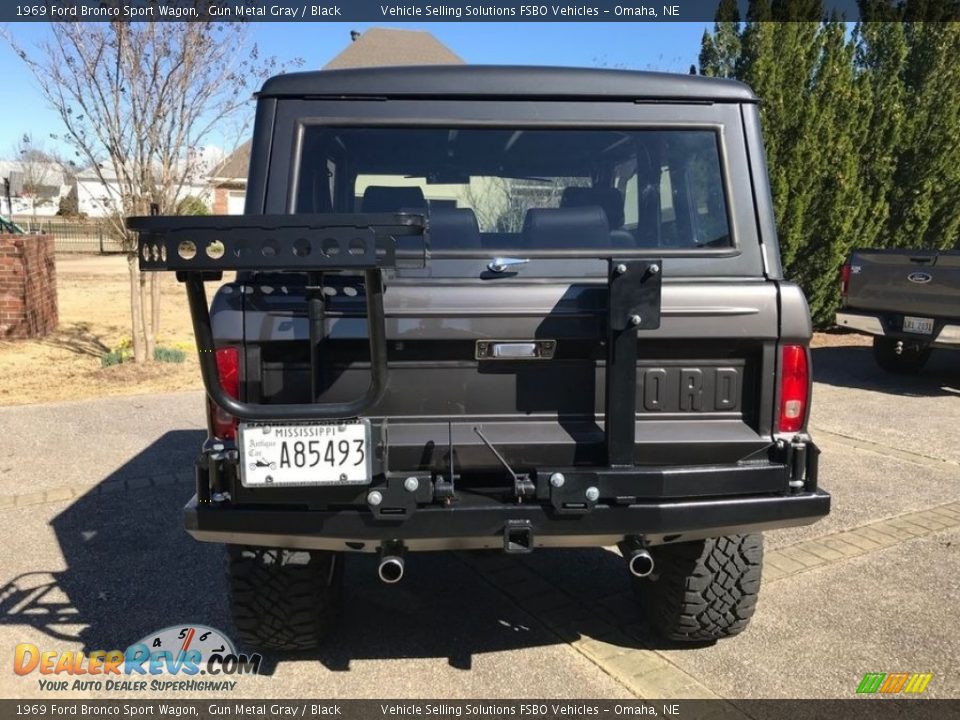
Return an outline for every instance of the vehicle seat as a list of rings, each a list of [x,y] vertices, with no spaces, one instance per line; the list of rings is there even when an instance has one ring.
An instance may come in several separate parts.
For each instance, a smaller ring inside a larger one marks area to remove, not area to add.
[[[458,208],[438,207],[430,209],[428,216],[431,248],[435,250],[464,249],[481,249],[481,237],[478,223],[474,210],[467,208]]]
[[[531,208],[525,213],[522,235],[526,247],[532,249],[574,249],[578,248],[599,249],[610,247],[610,234],[608,220],[602,208],[595,206],[585,207],[545,208]]]
[[[608,187],[586,187],[572,186],[564,189],[560,203],[560,208],[575,207],[600,207],[605,214],[610,228],[610,241],[612,247],[635,247],[636,243],[633,235],[628,231],[623,229],[624,219],[624,198],[616,188]]]
[[[404,208],[421,210],[427,208],[427,204],[421,188],[413,186],[368,186],[364,191],[361,203],[361,211],[367,213],[390,213],[397,212]]]

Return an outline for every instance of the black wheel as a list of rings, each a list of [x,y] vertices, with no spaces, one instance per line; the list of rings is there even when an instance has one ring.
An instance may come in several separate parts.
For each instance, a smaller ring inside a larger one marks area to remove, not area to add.
[[[240,643],[249,649],[303,650],[317,647],[334,627],[341,603],[343,579],[343,553],[236,546],[228,546],[228,557],[232,615]]]
[[[885,371],[900,374],[912,374],[920,371],[929,358],[932,350],[929,346],[924,346],[914,343],[904,342],[900,354],[896,353],[897,341],[887,337],[875,337],[873,343],[873,354],[878,365]]]
[[[763,550],[761,533],[707,539],[700,541],[658,546],[649,549],[656,565],[648,578],[634,578],[634,586],[647,621],[655,633],[668,640],[680,642],[709,642],[736,635],[745,629],[755,610],[760,586]]]

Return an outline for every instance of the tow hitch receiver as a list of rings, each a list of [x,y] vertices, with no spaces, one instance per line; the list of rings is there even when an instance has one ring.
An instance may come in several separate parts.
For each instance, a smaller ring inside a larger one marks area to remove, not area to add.
[[[504,552],[511,554],[520,554],[533,552],[534,544],[534,536],[532,527],[529,521],[525,520],[508,520],[507,524],[504,529]]]

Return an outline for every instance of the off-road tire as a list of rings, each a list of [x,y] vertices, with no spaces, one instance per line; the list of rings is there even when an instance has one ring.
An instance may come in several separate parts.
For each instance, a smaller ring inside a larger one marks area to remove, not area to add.
[[[931,355],[932,348],[904,342],[901,354],[896,353],[897,340],[886,337],[875,337],[873,341],[873,355],[879,367],[888,372],[898,374],[914,374],[920,371]]]
[[[334,627],[341,603],[343,579],[343,553],[237,546],[228,546],[228,575],[230,584],[232,616],[240,645],[253,650],[259,649],[293,651],[317,648]]]
[[[644,615],[651,629],[662,638],[676,642],[709,642],[736,635],[745,629],[755,610],[760,586],[763,550],[761,533],[720,537],[699,541],[656,546],[650,549],[655,563],[653,573],[647,579],[634,578],[634,586]]]

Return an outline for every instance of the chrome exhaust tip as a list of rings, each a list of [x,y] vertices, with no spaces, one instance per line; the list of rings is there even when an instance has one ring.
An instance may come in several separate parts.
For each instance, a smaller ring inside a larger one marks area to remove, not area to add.
[[[632,575],[639,578],[645,578],[652,574],[654,567],[654,560],[650,553],[645,549],[639,549],[632,554],[628,560],[628,567]]]
[[[405,563],[404,558],[405,552],[405,548],[401,541],[383,542],[380,547],[380,561],[378,567],[378,575],[381,581],[387,584],[394,584],[400,581],[404,574]]]
[[[387,584],[393,584],[398,582],[402,579],[404,572],[404,560],[400,557],[384,557],[381,561],[378,567],[378,575],[381,581]]]

